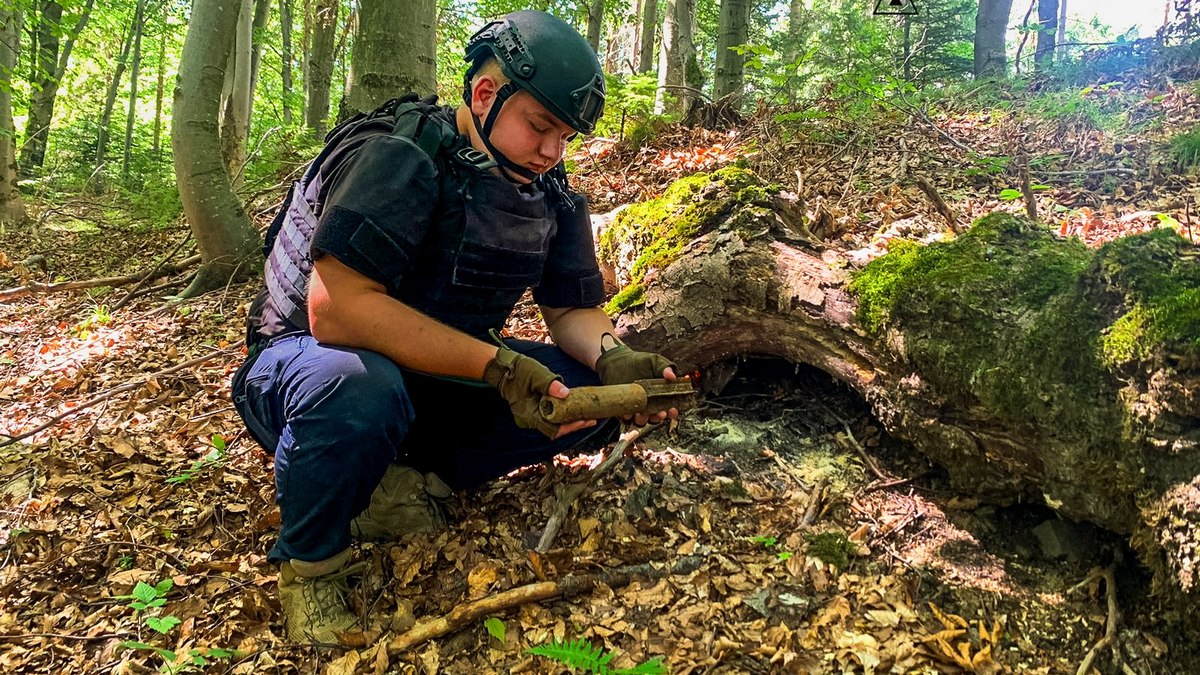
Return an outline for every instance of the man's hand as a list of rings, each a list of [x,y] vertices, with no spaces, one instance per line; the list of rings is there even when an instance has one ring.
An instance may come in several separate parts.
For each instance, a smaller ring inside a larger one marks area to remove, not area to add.
[[[607,332],[602,339],[602,353],[596,363],[596,370],[605,385],[627,384],[640,379],[663,378],[673,381],[677,379],[674,363],[665,357],[656,353],[635,351],[617,341]],[[668,411],[659,412],[652,416],[638,415],[633,418],[636,425],[644,425],[647,421],[660,422],[668,418],[675,419],[679,411],[673,408]],[[612,341],[613,346],[603,347],[608,340]]]
[[[509,405],[515,420],[520,427],[536,429],[549,438],[554,439],[580,429],[596,425],[596,420],[588,420],[559,425],[548,422],[542,417],[539,409],[541,398],[547,394],[559,398],[566,398],[570,390],[561,381],[560,377],[535,359],[520,354],[506,347],[501,347],[494,358],[487,365],[484,372],[484,381],[496,388]]]

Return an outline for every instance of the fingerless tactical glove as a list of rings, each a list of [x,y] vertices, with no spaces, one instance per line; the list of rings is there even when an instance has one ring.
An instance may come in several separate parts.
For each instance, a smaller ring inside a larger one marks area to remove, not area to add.
[[[540,399],[546,395],[552,382],[561,378],[535,359],[520,354],[506,347],[501,347],[496,356],[485,366],[484,381],[496,388],[509,405],[516,423],[521,427],[535,429],[551,439],[556,437],[560,425],[551,423],[543,419],[539,411]]]
[[[603,351],[596,364],[596,370],[605,385],[628,384],[640,379],[661,378],[666,367],[675,368],[675,364],[665,357],[655,353],[635,351],[623,344],[617,343],[616,345]]]

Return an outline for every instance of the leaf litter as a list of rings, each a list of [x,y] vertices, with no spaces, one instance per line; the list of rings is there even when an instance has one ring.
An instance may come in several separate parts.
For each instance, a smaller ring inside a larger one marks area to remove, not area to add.
[[[853,395],[819,375],[757,376],[634,449],[609,477],[584,496],[554,549],[539,557],[528,552],[554,502],[554,486],[597,463],[588,456],[525,469],[460,497],[463,517],[447,530],[358,550],[371,563],[355,600],[368,623],[355,648],[322,651],[285,641],[268,550],[279,524],[269,457],[246,437],[228,399],[228,381],[243,357],[237,346],[253,283],[164,310],[147,297],[108,317],[102,308],[122,292],[31,296],[0,305],[0,401],[5,409],[3,433],[18,434],[138,377],[145,381],[0,452],[0,671],[16,673],[138,673],[177,668],[229,673],[559,672],[551,662],[526,652],[531,647],[580,639],[615,654],[613,667],[631,668],[660,656],[672,673],[928,672],[1072,672],[1104,630],[1103,598],[1094,586],[1070,592],[1092,560],[1058,563],[1042,560],[1027,533],[1030,517],[942,492],[937,470],[888,438]],[[741,159],[798,195],[811,219],[828,218],[839,259],[857,265],[886,250],[889,239],[945,237],[946,222],[896,168],[927,170],[964,222],[991,210],[1024,208],[996,197],[1012,177],[958,175],[964,155],[935,132],[898,116],[868,132],[830,106],[833,113],[799,134],[760,114],[734,133],[671,128],[639,150],[612,143],[590,149],[578,183],[607,208],[659,193],[674,177]],[[1037,193],[1038,206],[1060,233],[1097,242],[1171,219],[1190,237],[1194,182],[1171,179],[1107,184],[1099,173]],[[386,638],[468,602],[544,578],[647,562],[664,564],[694,554],[704,561],[695,573],[596,589],[585,596],[527,605],[402,653],[389,654]],[[949,111],[933,119],[947,131],[999,156],[1023,143],[1027,152],[1140,167],[1162,149],[1161,137],[1113,139],[1077,120],[1047,121]],[[113,234],[102,232],[11,232],[0,238],[5,261],[46,254],[56,275],[78,279],[144,269],[173,244],[164,232],[142,229]],[[1132,606],[1123,642],[1131,661],[1160,673],[1188,667],[1196,649],[1155,622],[1149,606]],[[1195,120],[1196,93],[1170,86],[1137,104],[1142,114],[1162,116],[1166,132]],[[883,487],[838,435],[846,430],[830,409],[901,484]],[[170,587],[150,624],[121,597],[170,580]],[[508,326],[511,334],[542,340],[536,309],[526,299]],[[175,363],[209,354],[214,358],[170,375],[146,377]],[[171,651],[176,661],[159,651],[127,647],[134,642]]]

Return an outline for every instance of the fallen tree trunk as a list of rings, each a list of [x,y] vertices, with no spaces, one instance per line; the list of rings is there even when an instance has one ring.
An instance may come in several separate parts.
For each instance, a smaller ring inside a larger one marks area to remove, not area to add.
[[[66,282],[49,283],[29,282],[21,286],[0,290],[0,303],[8,302],[29,295],[78,290],[103,287],[117,287],[135,283],[140,284],[183,271],[200,262],[200,256],[196,255],[172,264],[161,264],[148,273],[143,272],[115,277],[108,277]]]
[[[846,271],[844,258],[818,241],[795,203],[786,209],[749,171],[727,169],[677,182],[660,200],[625,208],[599,237],[601,256],[622,289],[610,304],[623,339],[633,346],[660,350],[691,370],[749,354],[769,355],[816,366],[857,391],[892,435],[908,441],[945,468],[955,488],[995,503],[1044,502],[1069,519],[1086,520],[1128,536],[1167,594],[1195,599],[1200,578],[1200,272],[1195,249],[1170,229],[1120,240],[1095,251],[1004,213],[987,216],[958,238],[928,246],[903,241],[860,271]]]

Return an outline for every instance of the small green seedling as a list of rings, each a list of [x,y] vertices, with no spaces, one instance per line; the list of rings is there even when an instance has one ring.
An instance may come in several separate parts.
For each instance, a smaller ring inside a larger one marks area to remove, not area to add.
[[[206,469],[219,465],[226,459],[226,442],[220,434],[214,434],[211,440],[212,448],[201,459],[194,462],[192,466],[177,475],[166,479],[166,483],[175,484],[189,482]]]
[[[505,643],[506,633],[506,626],[503,621],[495,617],[489,617],[484,623],[484,627],[491,636],[501,643]]]

